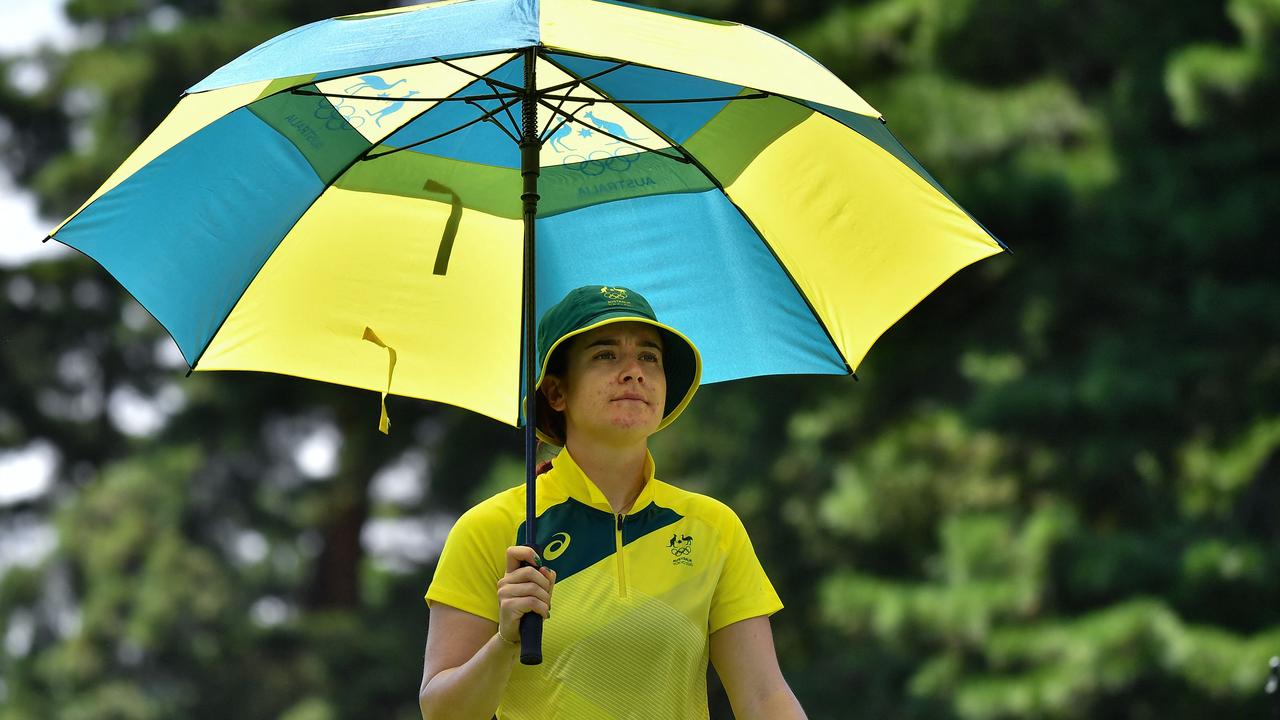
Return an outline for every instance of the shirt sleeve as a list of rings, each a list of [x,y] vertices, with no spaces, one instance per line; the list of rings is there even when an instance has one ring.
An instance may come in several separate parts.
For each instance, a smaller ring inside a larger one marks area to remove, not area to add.
[[[722,628],[739,621],[753,617],[771,615],[784,607],[755,553],[745,528],[735,512],[727,506],[723,506],[724,517],[721,523],[721,552],[725,552],[725,561],[713,595],[709,615],[709,632],[713,633]]]
[[[425,596],[427,603],[443,603],[497,623],[500,619],[496,584],[505,574],[506,561],[505,552],[515,531],[506,532],[508,523],[499,510],[481,503],[464,513],[449,532],[432,580]]]

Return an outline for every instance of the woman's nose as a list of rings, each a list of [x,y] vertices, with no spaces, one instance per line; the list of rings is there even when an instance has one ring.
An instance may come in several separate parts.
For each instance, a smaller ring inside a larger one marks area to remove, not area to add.
[[[622,378],[624,382],[633,380],[639,383],[644,383],[644,365],[637,359],[632,359],[626,362],[622,370]]]

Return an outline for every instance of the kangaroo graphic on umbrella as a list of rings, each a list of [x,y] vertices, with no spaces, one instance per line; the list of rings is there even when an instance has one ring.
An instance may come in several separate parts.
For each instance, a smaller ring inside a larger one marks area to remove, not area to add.
[[[347,94],[357,94],[361,89],[370,88],[384,92],[402,83],[407,81],[403,78],[393,83],[388,84],[380,77],[376,75],[364,75],[359,78],[362,81],[345,89]]]
[[[548,141],[552,148],[557,152],[571,151],[574,149],[563,142],[563,140],[572,134],[572,124],[567,122],[557,129],[550,137]]]
[[[615,144],[623,140],[634,141],[645,139],[646,138],[634,138],[630,136],[622,125],[596,117],[590,110],[584,114],[584,118],[604,132],[616,137],[611,144]]]
[[[376,126],[380,127],[382,119],[399,111],[404,105],[406,99],[419,93],[415,90],[410,90],[405,93],[402,98],[396,100],[380,111],[376,112],[366,112],[366,114],[374,118]],[[389,94],[380,92],[379,97],[386,98]]]

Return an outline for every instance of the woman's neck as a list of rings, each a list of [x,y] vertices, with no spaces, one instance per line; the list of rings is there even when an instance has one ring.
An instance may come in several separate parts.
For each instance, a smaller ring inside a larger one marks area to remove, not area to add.
[[[622,448],[580,441],[575,443],[571,437],[566,444],[566,448],[580,469],[604,493],[614,513],[627,513],[638,496],[645,482],[645,462],[647,454],[647,445],[643,443]]]

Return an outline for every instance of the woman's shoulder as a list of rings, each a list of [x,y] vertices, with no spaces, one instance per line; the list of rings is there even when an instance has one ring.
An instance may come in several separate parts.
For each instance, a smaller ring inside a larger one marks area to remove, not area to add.
[[[506,525],[513,521],[517,522],[524,517],[525,488],[522,484],[497,493],[481,501],[470,508],[459,518],[458,523],[468,526],[481,525]]]
[[[679,487],[663,481],[656,481],[659,483],[657,500],[660,505],[665,505],[685,516],[695,515],[714,520],[721,521],[737,517],[735,511],[727,504],[713,496]]]

